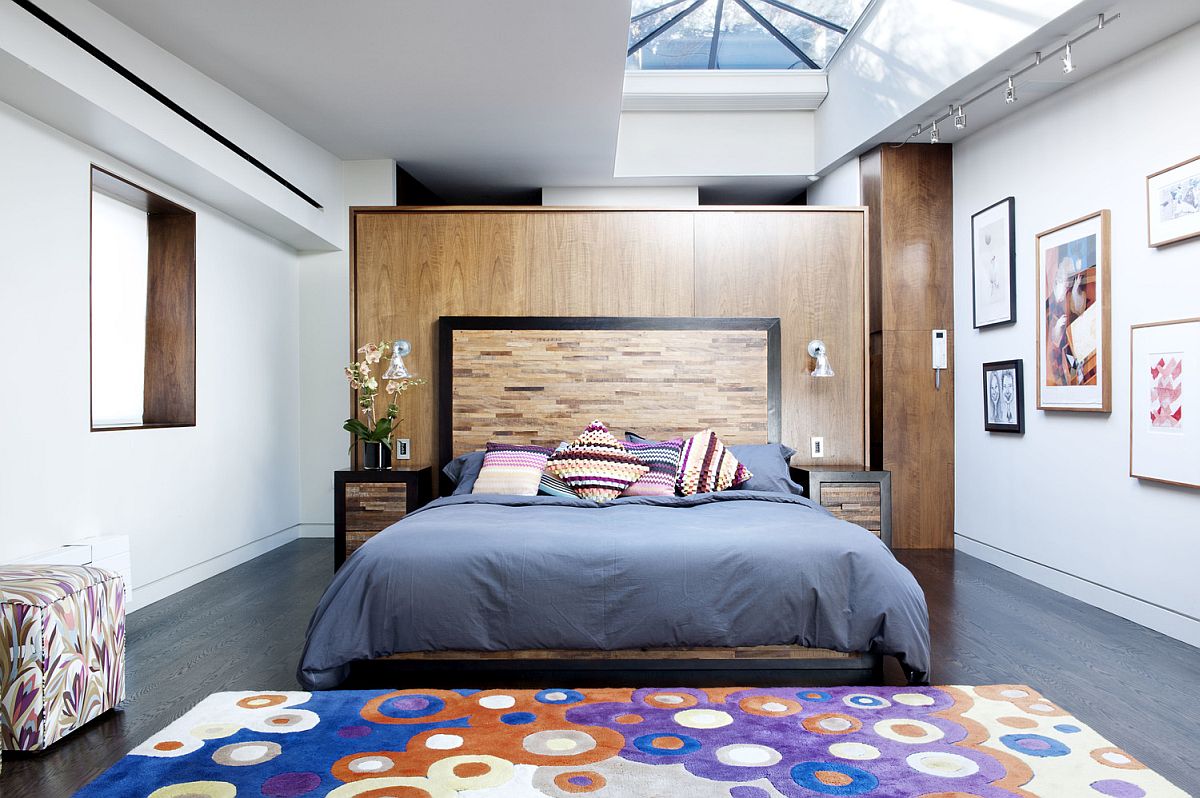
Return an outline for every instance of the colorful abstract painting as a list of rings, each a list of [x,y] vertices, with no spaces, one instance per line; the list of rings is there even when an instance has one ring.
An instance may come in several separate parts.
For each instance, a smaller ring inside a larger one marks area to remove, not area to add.
[[[1089,235],[1045,250],[1044,259],[1044,329],[1045,386],[1089,386],[1097,384],[1097,355],[1101,337],[1100,324],[1100,311],[1097,305],[1097,235]]]
[[[810,798],[814,796],[875,796],[893,798],[1085,798],[1184,798],[1186,794],[1027,686],[1000,685],[977,687],[883,688],[641,689],[439,690],[223,693],[213,695],[142,745],[78,794],[86,798],[115,795],[206,798],[328,796],[419,796],[423,798],[518,798],[589,795],[623,798]]]
[[[1159,431],[1183,431],[1183,353],[1178,353],[1151,354],[1149,369],[1150,395],[1150,426]]]

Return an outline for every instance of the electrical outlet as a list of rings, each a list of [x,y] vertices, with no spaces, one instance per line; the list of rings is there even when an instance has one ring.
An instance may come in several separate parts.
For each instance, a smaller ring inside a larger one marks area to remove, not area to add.
[[[410,439],[395,438],[393,448],[393,453],[396,460],[411,460]]]
[[[811,439],[811,456],[814,458],[822,458],[825,456],[824,441],[823,437],[819,436],[813,436]]]

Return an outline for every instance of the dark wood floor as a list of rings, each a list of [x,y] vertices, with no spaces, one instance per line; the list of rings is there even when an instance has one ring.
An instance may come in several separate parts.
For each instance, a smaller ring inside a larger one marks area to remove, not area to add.
[[[1200,653],[1194,648],[1061,595],[971,557],[954,552],[898,552],[923,585],[930,603],[934,684],[1028,683],[1184,789],[1200,795]],[[204,696],[221,690],[296,689],[295,670],[308,617],[331,573],[332,542],[301,539],[131,615],[128,624],[128,698],[121,711],[104,716],[40,755],[6,755],[0,784],[2,798],[69,796],[154,732],[176,719]],[[890,662],[884,674],[889,683],[903,684],[899,668]]]

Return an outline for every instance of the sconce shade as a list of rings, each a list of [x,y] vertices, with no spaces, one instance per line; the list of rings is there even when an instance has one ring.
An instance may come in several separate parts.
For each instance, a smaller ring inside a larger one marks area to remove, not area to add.
[[[836,375],[830,365],[826,347],[823,341],[816,339],[809,342],[807,349],[809,355],[815,359],[815,367],[811,373],[811,376],[819,378],[830,377]]]
[[[388,380],[395,380],[410,379],[413,375],[409,372],[404,363],[402,356],[411,353],[411,346],[407,340],[396,340],[393,345],[392,353],[389,366],[383,375],[383,379]]]

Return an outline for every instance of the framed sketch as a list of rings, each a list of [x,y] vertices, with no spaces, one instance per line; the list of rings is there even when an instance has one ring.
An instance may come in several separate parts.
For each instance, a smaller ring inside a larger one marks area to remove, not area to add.
[[[1111,411],[1111,388],[1110,211],[1102,210],[1037,235],[1037,407],[1043,410],[1063,410],[1107,413]]]
[[[1180,320],[1135,325],[1131,328],[1130,477],[1200,488],[1200,399],[1200,380],[1193,377],[1200,359],[1200,317]]]
[[[972,256],[974,325],[976,329],[996,325],[1016,322],[1016,294],[1015,290],[1016,260],[1014,217],[1015,200],[1012,196],[972,215]]]
[[[1200,236],[1200,155],[1191,159],[1147,176],[1148,243],[1150,247],[1158,247],[1195,237]]]
[[[984,415],[984,427],[985,431],[1024,434],[1024,410],[1023,361],[1018,359],[983,363]]]

